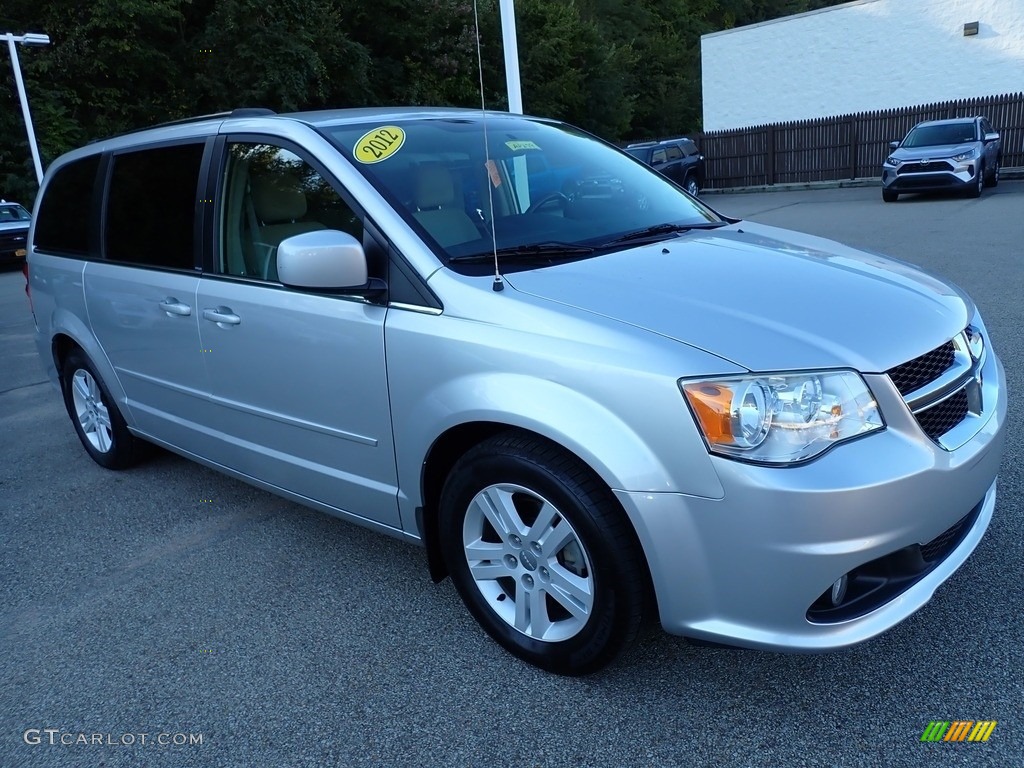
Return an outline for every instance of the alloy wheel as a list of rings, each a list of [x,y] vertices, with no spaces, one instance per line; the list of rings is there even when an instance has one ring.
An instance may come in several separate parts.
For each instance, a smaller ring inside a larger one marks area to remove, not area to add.
[[[593,611],[595,587],[588,555],[576,531],[554,505],[532,490],[514,484],[498,484],[485,487],[474,496],[465,515],[463,527],[463,545],[471,577],[484,600],[499,617],[518,632],[534,640],[559,642],[575,636],[585,627]]]
[[[109,412],[103,400],[102,393],[96,380],[86,369],[77,369],[72,378],[72,396],[75,414],[83,434],[92,446],[101,453],[107,453],[113,445],[113,434]]]

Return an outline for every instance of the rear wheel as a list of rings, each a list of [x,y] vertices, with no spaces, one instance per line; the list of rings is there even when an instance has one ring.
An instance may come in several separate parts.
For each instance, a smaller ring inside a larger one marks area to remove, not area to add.
[[[66,408],[81,442],[91,457],[100,465],[110,469],[124,469],[138,462],[144,451],[145,443],[132,435],[109,393],[88,357],[78,349],[68,354],[62,367],[62,387]]]
[[[886,188],[882,188],[882,198],[884,202],[897,202],[899,195],[899,193],[893,190]]]
[[[699,193],[699,185],[696,176],[692,173],[685,179],[685,189],[692,197],[697,197]]]
[[[496,641],[520,658],[551,672],[576,676],[597,670],[611,662],[635,637],[641,622],[646,585],[639,544],[617,501],[605,485],[575,457],[560,448],[528,435],[511,432],[496,436],[471,450],[456,464],[443,489],[441,503],[442,548],[456,588],[474,617]]]

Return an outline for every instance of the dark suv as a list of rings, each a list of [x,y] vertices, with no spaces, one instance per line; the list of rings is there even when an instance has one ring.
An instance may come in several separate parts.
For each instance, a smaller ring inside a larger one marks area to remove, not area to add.
[[[984,186],[994,187],[998,184],[1001,153],[1000,137],[984,116],[928,121],[915,125],[901,142],[890,142],[891,153],[882,164],[882,197],[885,202],[896,202],[900,193],[949,190],[963,190],[971,197],[979,197]]]
[[[704,157],[690,138],[678,138],[630,144],[625,151],[652,167],[682,187],[693,196],[697,196],[704,183]]]

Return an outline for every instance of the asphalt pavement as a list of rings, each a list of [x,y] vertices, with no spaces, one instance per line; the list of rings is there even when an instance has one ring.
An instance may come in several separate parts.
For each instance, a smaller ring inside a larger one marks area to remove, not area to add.
[[[961,286],[979,303],[1010,380],[1010,432],[994,522],[973,556],[922,611],[881,637],[844,652],[807,656],[696,647],[650,626],[631,652],[604,673],[581,679],[558,678],[519,663],[487,638],[464,610],[450,583],[429,582],[422,550],[311,511],[166,453],[128,472],[107,472],[88,459],[38,361],[20,271],[0,275],[0,767],[231,766],[518,766],[830,766],[1024,766],[1024,545],[1020,424],[1024,389],[1024,182],[1006,182],[977,200],[943,197],[882,203],[877,187],[709,196],[708,201],[724,213],[822,235],[929,267]],[[922,732],[934,720],[995,720],[998,724],[985,743],[921,743]],[[799,302],[782,284],[767,286],[783,301]]]

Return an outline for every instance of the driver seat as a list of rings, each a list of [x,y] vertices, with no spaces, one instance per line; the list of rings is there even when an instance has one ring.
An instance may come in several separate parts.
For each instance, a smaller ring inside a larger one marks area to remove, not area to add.
[[[461,201],[456,199],[455,186],[451,173],[441,163],[423,163],[416,170],[414,197],[414,217],[442,247],[448,247],[479,239],[481,235],[480,231],[461,206]]]

